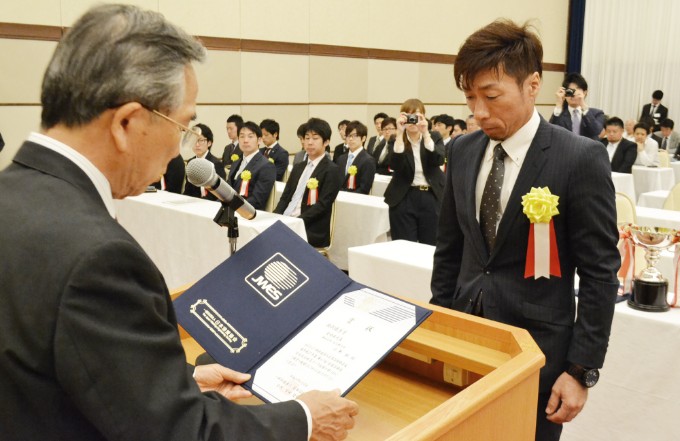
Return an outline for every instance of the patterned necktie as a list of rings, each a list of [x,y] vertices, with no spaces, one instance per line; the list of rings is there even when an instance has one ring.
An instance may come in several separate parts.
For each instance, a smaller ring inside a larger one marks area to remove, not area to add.
[[[580,135],[580,122],[579,113],[578,109],[574,109],[572,115],[572,132],[576,134],[576,135]]]
[[[650,111],[650,116],[652,116],[653,118],[656,108],[656,106],[654,105],[652,105]]]
[[[271,148],[265,147],[264,154],[265,157],[268,158],[269,158],[269,153],[270,155]]]
[[[507,155],[501,144],[497,144],[494,148],[493,157],[493,163],[485,185],[482,197],[480,209],[480,225],[488,251],[491,253],[493,249],[496,237],[496,229],[500,214],[500,198],[503,182],[505,169],[504,164],[504,160]]]
[[[353,153],[349,153],[347,162],[346,166],[345,175],[347,175],[352,164],[354,159],[354,155]]]
[[[669,138],[665,137],[664,136],[662,143],[661,149],[666,150],[667,148],[667,139]]]

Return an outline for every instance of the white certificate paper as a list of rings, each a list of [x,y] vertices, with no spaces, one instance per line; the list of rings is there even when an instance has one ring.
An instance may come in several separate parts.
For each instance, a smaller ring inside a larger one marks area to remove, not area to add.
[[[343,294],[267,361],[255,372],[252,389],[270,402],[278,402],[292,399],[309,390],[327,390],[340,389],[344,394],[393,347],[406,336],[416,323],[415,306],[367,288]]]

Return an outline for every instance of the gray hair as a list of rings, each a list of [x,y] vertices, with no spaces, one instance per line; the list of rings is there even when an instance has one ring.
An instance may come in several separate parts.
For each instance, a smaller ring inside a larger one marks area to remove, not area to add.
[[[168,22],[160,13],[142,10],[132,5],[103,5],[92,8],[80,18],[61,40],[48,66],[43,79],[41,99],[42,105],[42,127],[46,130],[60,123],[70,127],[87,124],[108,109],[117,107],[128,102],[139,102],[147,108],[171,112],[180,106],[184,97],[184,68],[193,61],[204,61],[205,50],[198,40],[190,36],[178,27]]]

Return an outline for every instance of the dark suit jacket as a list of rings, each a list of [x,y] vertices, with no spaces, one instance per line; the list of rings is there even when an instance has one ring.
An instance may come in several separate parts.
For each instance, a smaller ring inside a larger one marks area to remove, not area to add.
[[[340,157],[341,156],[349,151],[348,147],[346,147],[344,143],[340,143],[334,148],[332,156],[332,161],[337,164]]]
[[[12,164],[0,173],[0,229],[13,232],[0,240],[1,270],[0,299],[0,427],[5,440],[178,440],[307,440],[307,425],[303,409],[294,401],[272,406],[239,406],[215,393],[201,393],[192,376],[178,335],[173,307],[162,275],[129,233],[110,216],[88,176],[65,157],[42,146],[27,142],[18,152]]]
[[[599,136],[604,126],[605,116],[602,110],[596,108],[590,107],[585,115],[582,114],[580,131],[580,135],[595,140],[599,140]],[[571,116],[568,106],[565,101],[562,112],[557,117],[552,114],[549,121],[551,123],[565,128],[570,131],[572,130],[572,125]]]
[[[615,152],[611,162],[611,172],[628,173],[632,173],[632,167],[637,158],[637,144],[626,139],[622,138]],[[606,148],[608,144],[607,138],[600,141]]]
[[[330,224],[333,204],[341,187],[341,177],[337,166],[325,155],[313,171],[311,176],[319,181],[317,203],[308,206],[307,201],[309,189],[305,188],[302,200],[300,217],[304,220],[308,243],[315,247],[324,247],[330,245]],[[274,212],[282,215],[292,199],[303,171],[307,165],[306,161],[294,165],[278,204]]]
[[[660,103],[655,111],[655,114],[659,113],[660,117],[653,117],[655,121],[654,130],[657,131],[660,129],[660,123],[665,120],[668,116],[668,109]],[[649,104],[644,105],[641,112],[640,116],[637,120],[642,120],[646,116],[650,116],[651,107],[651,103],[647,103]]]
[[[415,163],[413,152],[410,147],[410,143],[406,143],[405,151],[402,153],[394,153],[394,139],[386,143],[389,150],[388,156],[390,157],[390,167],[393,171],[392,178],[385,191],[385,201],[390,207],[394,207],[399,204],[409,190],[413,181],[415,170]],[[444,161],[445,154],[441,136],[436,132],[431,132],[432,139],[435,143],[433,153],[426,149],[422,140],[420,146],[420,156],[424,175],[428,183],[432,187],[432,191],[438,201],[441,201],[444,187],[444,174],[440,168]]]
[[[231,143],[225,146],[222,158],[222,162],[225,167],[231,167],[234,161],[232,161],[231,156],[235,154],[242,158],[243,154],[238,144]]]
[[[217,175],[226,180],[226,174],[223,163],[209,151],[204,158],[210,161],[214,164]],[[200,187],[195,186],[186,179],[184,187],[184,195],[191,196],[200,198],[201,194]],[[210,200],[217,200],[217,198],[211,193],[209,191],[205,199]],[[191,161],[197,157],[192,157],[187,163],[187,164]]]
[[[378,136],[377,135],[369,138],[368,142],[365,147],[369,155],[373,155],[375,148],[379,143],[377,142],[378,138]],[[383,141],[382,139],[381,142]]]
[[[387,140],[383,139],[378,145],[374,147],[373,156],[376,162],[376,173],[383,175],[390,175],[392,174],[389,168],[389,163],[390,157],[389,153],[384,157],[381,162],[380,157],[384,149],[387,149]]]
[[[365,149],[363,149],[353,160],[352,165],[357,166],[357,173],[355,176],[355,189],[348,189],[349,175],[345,171],[348,159],[349,153],[344,154],[339,158],[338,165],[338,169],[342,183],[341,190],[346,191],[364,194],[369,194],[372,187],[376,171],[376,164],[374,158],[367,153]]]
[[[289,164],[289,155],[287,150],[285,150],[277,141],[274,145],[269,153],[268,158],[272,158],[274,160],[274,164],[276,168],[276,180],[281,182]],[[266,148],[260,148],[260,153],[264,155]]]
[[[483,290],[483,315],[490,319],[527,329],[546,356],[546,365],[540,372],[539,390],[547,393],[569,362],[592,368],[600,368],[604,361],[618,287],[616,275],[620,265],[614,191],[608,158],[601,144],[547,123],[542,118],[538,130],[530,146],[500,222],[494,249],[489,256],[476,214],[475,191],[480,164],[489,139],[482,130],[456,138],[452,151],[456,158],[448,166],[434,261],[431,303],[470,313],[471,304]],[[559,214],[553,218],[562,276],[534,280],[524,276],[530,222],[522,210],[522,197],[533,187],[548,187],[552,194],[559,196]],[[578,317],[575,323],[574,270],[580,276]]]
[[[270,195],[276,179],[276,168],[268,159],[258,152],[253,157],[243,170],[251,171],[251,178],[246,199],[255,209],[262,210],[266,207],[266,203]],[[242,181],[240,175],[237,176],[237,172],[241,166],[242,158],[232,164],[227,182],[232,186],[236,192],[240,192]]]
[[[169,162],[166,172],[163,176],[165,180],[166,187],[165,191],[181,194],[185,180],[185,165],[184,160],[180,154]],[[161,182],[159,181],[153,184],[157,189],[162,189]]]

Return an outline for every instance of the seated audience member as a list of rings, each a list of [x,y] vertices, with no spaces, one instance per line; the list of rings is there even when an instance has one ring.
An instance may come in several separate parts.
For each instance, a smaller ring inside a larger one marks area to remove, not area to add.
[[[332,161],[337,164],[338,161],[341,155],[347,153],[348,147],[346,141],[346,126],[349,122],[349,120],[342,120],[338,125],[339,134],[343,142],[335,147],[333,151],[332,157]]]
[[[659,147],[657,142],[649,137],[650,128],[651,127],[644,123],[639,123],[635,125],[634,131],[635,139],[637,146],[637,158],[634,165],[653,166],[658,166],[659,162],[658,151]]]
[[[660,137],[653,133],[652,129],[651,129],[654,125],[654,120],[652,117],[646,116],[642,118],[641,117],[640,123],[644,123],[650,130],[648,136],[648,138],[652,139],[654,142],[655,140],[658,145],[660,149],[662,141]]]
[[[436,241],[436,234],[445,177],[440,167],[444,162],[444,147],[438,132],[428,132],[424,105],[419,99],[409,99],[402,104],[397,122],[397,131],[395,139],[387,144],[390,151],[390,167],[393,171],[392,178],[385,192],[385,201],[388,205],[392,240],[402,239],[434,245]],[[406,114],[417,114],[419,119],[417,124],[407,123]]]
[[[300,142],[301,146],[301,150],[294,155],[293,165],[307,160],[307,154],[304,147],[305,143],[305,125],[303,122],[298,128],[296,134]]]
[[[243,125],[244,122],[242,117],[236,113],[227,118],[226,125],[227,135],[231,143],[225,146],[222,157],[222,162],[228,170],[231,167],[232,163],[242,157],[242,153],[239,147],[238,136],[238,132]]]
[[[642,122],[643,118],[647,116],[652,117],[654,125],[652,131],[660,131],[660,123],[668,118],[668,109],[660,103],[664,95],[662,90],[655,90],[652,95],[651,103],[645,104],[642,109],[639,120]]]
[[[680,145],[680,134],[674,131],[674,121],[670,119],[666,119],[660,123],[660,131],[654,134],[661,138],[660,148],[668,151],[669,155],[673,155],[676,159],[680,159],[678,156],[678,148]]]
[[[276,167],[257,150],[262,139],[262,131],[256,123],[249,121],[244,123],[238,133],[238,137],[240,148],[243,153],[243,157],[235,162],[230,170],[227,182],[257,210],[263,210],[270,195],[276,179]]]
[[[316,118],[310,118],[305,125],[305,147],[308,157],[306,161],[299,163],[294,166],[277,206],[273,212],[303,219],[309,244],[315,247],[325,247],[330,245],[330,227],[332,208],[341,186],[341,178],[338,166],[325,155],[325,147],[329,144],[332,132],[329,125],[326,121]]]
[[[383,135],[383,139],[375,148],[372,155],[376,161],[376,173],[383,175],[391,175],[391,171],[389,168],[389,151],[387,144],[394,138],[396,131],[396,118],[388,117],[383,120],[381,127]]]
[[[226,175],[224,166],[220,160],[211,154],[210,150],[213,142],[213,134],[211,130],[208,126],[199,123],[192,128],[201,135],[194,145],[193,150],[196,156],[192,157],[187,163],[196,158],[203,158],[211,161],[214,165],[217,174],[224,179],[226,179]],[[217,200],[217,198],[204,187],[196,187],[187,180],[185,180],[184,190],[183,194],[190,196],[204,198],[210,200]]]
[[[480,128],[473,114],[472,114],[467,117],[466,121],[467,131],[466,133],[471,133],[476,131],[480,129]]]
[[[608,153],[612,171],[622,173],[631,173],[633,165],[637,158],[637,147],[635,143],[626,139],[623,137],[624,129],[623,121],[617,117],[612,117],[606,121],[605,126],[606,138],[601,140]]]
[[[624,138],[635,143],[634,128],[638,121],[637,121],[633,119],[629,119],[625,121],[624,127],[625,131]]]
[[[282,181],[289,164],[289,156],[288,151],[283,148],[278,142],[280,126],[274,119],[265,119],[260,124],[260,128],[262,132],[262,139],[264,147],[259,150],[264,156],[266,158],[273,162],[276,168],[276,181]]]
[[[152,185],[158,189],[179,194],[182,194],[183,185],[185,180],[185,163],[181,154],[174,158],[169,162],[165,173],[161,177],[161,179],[153,184]]]
[[[434,124],[434,130],[440,133],[445,149],[447,149],[453,142],[453,138],[452,133],[454,129],[454,118],[446,114],[443,114],[438,116]]]
[[[367,152],[371,155],[377,145],[381,142],[383,138],[381,126],[384,119],[388,117],[388,115],[382,112],[375,114],[373,119],[375,128],[378,135],[373,136],[370,138],[366,147]]]
[[[566,76],[561,87],[556,92],[557,99],[555,108],[550,119],[550,123],[563,127],[578,135],[598,140],[604,124],[605,118],[603,111],[599,109],[588,107],[585,101],[588,91],[588,86],[586,80],[579,73],[569,73]]]
[[[451,137],[454,139],[459,136],[467,133],[467,125],[465,121],[461,119],[454,119],[453,131],[451,133]]]
[[[376,161],[363,147],[367,134],[367,129],[365,125],[358,121],[352,121],[346,125],[346,140],[350,151],[339,158],[338,165],[340,175],[343,180],[341,190],[343,191],[354,192],[364,194],[369,194],[372,187],[376,171]]]

